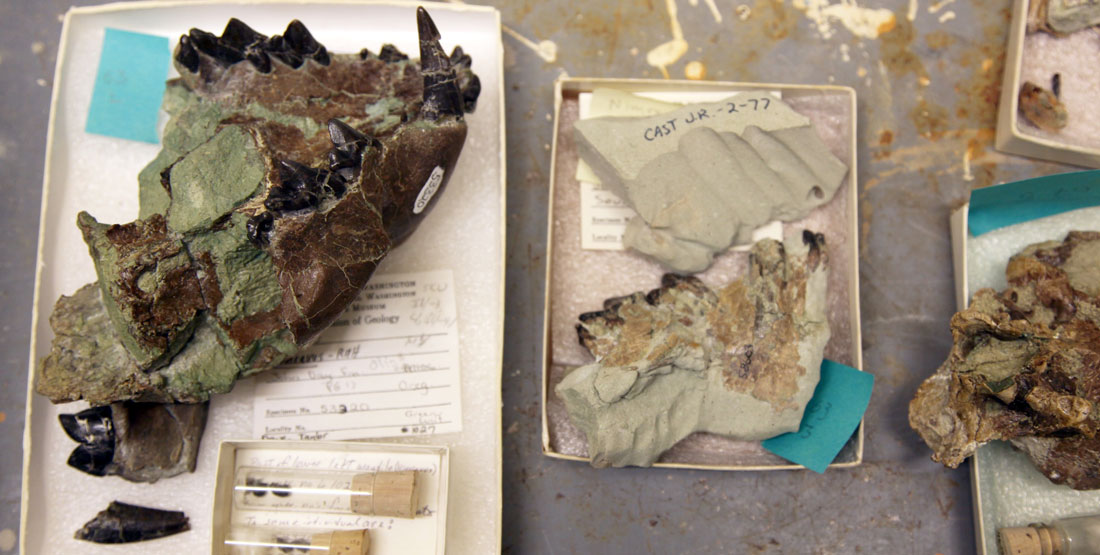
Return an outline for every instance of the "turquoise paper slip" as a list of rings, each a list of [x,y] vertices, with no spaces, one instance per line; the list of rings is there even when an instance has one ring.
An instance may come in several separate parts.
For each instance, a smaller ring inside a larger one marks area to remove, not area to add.
[[[158,140],[156,128],[171,57],[168,38],[107,28],[102,49],[86,126],[85,132],[157,144]]]
[[[762,441],[762,447],[790,461],[804,466],[821,474],[838,454],[857,427],[868,405],[874,380],[873,375],[827,359],[822,363],[819,383],[805,410],[799,431],[778,436]]]
[[[1090,170],[1034,178],[975,190],[971,193],[968,216],[968,225],[970,233],[975,236],[1003,227],[1080,208],[1100,205],[1100,170]]]

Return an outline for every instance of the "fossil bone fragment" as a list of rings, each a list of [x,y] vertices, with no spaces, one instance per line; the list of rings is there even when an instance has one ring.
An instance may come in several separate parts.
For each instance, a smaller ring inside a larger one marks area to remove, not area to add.
[[[1100,402],[1100,232],[1070,232],[1064,240],[1033,244],[1011,258],[1006,268],[1008,287],[1000,293],[988,288],[977,291],[968,308],[956,314],[950,323],[955,344],[943,365],[920,386],[909,408],[909,422],[933,451],[932,459],[954,468],[989,440],[1007,440],[1023,451],[1049,480],[1077,489],[1100,489],[1100,422],[1096,403]]]
[[[824,348],[830,335],[825,313],[828,258],[823,236],[807,231],[784,242],[763,239],[752,247],[748,276],[714,291],[694,277],[665,274],[661,289],[606,300],[604,310],[581,315],[577,329],[581,343],[597,358],[595,363],[573,369],[556,388],[573,422],[585,433],[593,466],[650,466],[663,452],[694,431],[704,431],[754,441],[799,429],[802,413],[817,384]]]
[[[220,37],[195,29],[181,38],[174,57],[181,78],[169,85],[164,104],[170,115],[160,154],[139,175],[140,219],[128,224],[106,225],[83,212],[77,220],[95,263],[98,280],[59,300],[50,320],[55,336],[51,351],[38,367],[36,389],[56,402],[84,399],[96,406],[122,400],[150,402],[200,402],[230,389],[236,379],[270,368],[312,342],[358,294],[386,253],[411,233],[428,212],[453,171],[467,132],[463,112],[474,107],[480,86],[469,57],[458,47],[449,57],[443,52],[435,24],[421,7],[417,14],[421,60],[415,62],[388,44],[379,53],[331,54],[296,20],[280,35],[266,37],[233,18]]]
[[[72,453],[68,461],[70,466],[94,476],[115,475],[134,482],[153,482],[159,479],[194,470],[208,411],[208,403],[188,404],[171,404],[120,402],[109,405],[90,408],[75,414],[63,414],[59,416],[62,427],[69,436],[80,444]]]
[[[1049,91],[1027,80],[1021,87],[1019,94],[1019,108],[1024,117],[1030,122],[1041,129],[1051,132],[1057,132],[1068,124],[1068,113],[1065,106],[1058,97],[1055,92]],[[1060,77],[1057,82],[1060,89]]]
[[[113,500],[106,509],[100,512],[75,533],[76,539],[105,544],[129,543],[160,538],[190,530],[189,518],[182,511],[170,511],[134,505]]]
[[[590,165],[600,181],[633,207],[640,217],[631,219],[623,238],[624,245],[651,256],[677,272],[697,272],[708,268],[714,255],[735,244],[750,244],[753,229],[773,220],[792,221],[806,216],[812,209],[831,200],[849,169],[828,150],[804,117],[770,94],[745,92],[716,103],[694,104],[661,115],[632,118],[609,117],[580,120],[574,125],[581,158]]]

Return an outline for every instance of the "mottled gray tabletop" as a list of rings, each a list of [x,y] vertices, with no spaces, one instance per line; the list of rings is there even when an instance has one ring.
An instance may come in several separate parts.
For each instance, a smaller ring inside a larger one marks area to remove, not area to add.
[[[992,145],[1011,6],[1009,0],[860,0],[791,0],[543,1],[491,2],[502,12],[507,111],[507,312],[503,360],[504,504],[502,550],[511,553],[715,553],[968,553],[975,550],[969,475],[966,466],[952,471],[928,460],[928,450],[908,427],[906,409],[918,383],[941,363],[951,345],[947,323],[954,306],[948,215],[975,187],[1063,171],[1071,168],[997,153]],[[662,78],[662,70],[647,63],[647,53],[680,34],[688,51],[666,67],[668,77],[683,78],[690,62],[700,62],[710,80],[851,85],[858,93],[860,270],[865,369],[878,378],[867,414],[864,462],[859,468],[826,471],[727,472],[651,469],[599,471],[582,464],[545,458],[540,451],[540,363],[553,82],[559,75]],[[0,6],[0,184],[3,188],[8,239],[0,243],[0,377],[0,504],[0,553],[17,548],[27,357],[46,126],[61,23],[68,1],[6,0]]]

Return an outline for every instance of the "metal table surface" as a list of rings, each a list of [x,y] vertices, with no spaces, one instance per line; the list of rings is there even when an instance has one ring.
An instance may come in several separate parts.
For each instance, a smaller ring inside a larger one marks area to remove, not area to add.
[[[503,14],[508,158],[506,334],[503,358],[504,505],[502,551],[510,553],[759,553],[969,553],[975,549],[968,468],[949,470],[929,460],[929,451],[907,424],[907,405],[919,382],[942,362],[951,346],[947,323],[954,309],[948,214],[975,187],[1063,171],[1070,168],[997,153],[992,144],[1011,4],[1009,0],[863,0],[859,2],[790,0],[491,1]],[[866,417],[865,459],[860,467],[817,474],[808,471],[732,472],[651,469],[601,470],[541,456],[539,407],[547,196],[552,125],[552,83],[559,75],[662,78],[662,70],[647,63],[647,52],[672,38],[679,29],[690,48],[666,70],[681,79],[689,62],[702,62],[709,80],[851,85],[858,95],[861,302],[865,369],[876,374],[876,386]],[[0,377],[0,505],[0,553],[17,549],[21,458],[31,303],[47,116],[62,15],[69,1],[6,0],[0,4],[0,168],[8,238],[0,244]],[[850,15],[869,8],[893,11],[895,27],[868,30]],[[828,4],[845,4],[833,19],[813,10]]]

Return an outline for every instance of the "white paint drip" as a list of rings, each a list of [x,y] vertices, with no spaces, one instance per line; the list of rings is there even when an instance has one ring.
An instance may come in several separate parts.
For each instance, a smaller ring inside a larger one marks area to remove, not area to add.
[[[933,14],[937,13],[939,11],[944,7],[954,2],[956,0],[941,0],[933,4],[928,7],[928,13]]]
[[[964,153],[962,161],[963,167],[963,179],[966,181],[973,181],[974,177],[971,170],[971,154],[968,148]]]
[[[893,28],[896,21],[894,13],[887,9],[862,8],[856,4],[855,0],[842,0],[834,5],[828,0],[793,0],[792,5],[801,11],[812,21],[823,38],[831,38],[835,33],[832,23],[832,19],[838,21],[854,35],[864,38],[875,39],[883,32]]]
[[[521,35],[510,27],[502,25],[502,31],[512,37],[520,43],[532,50],[541,58],[548,63],[552,63],[556,61],[557,51],[557,44],[549,40],[544,40],[537,43]]]
[[[666,67],[676,62],[687,52],[689,45],[684,39],[682,28],[678,20],[677,8],[674,0],[666,0],[666,7],[669,14],[671,31],[673,39],[659,45],[648,52],[646,58],[648,64],[659,69],[665,78],[670,78]]]
[[[908,10],[906,16],[908,21],[913,22],[917,14],[918,8],[918,0],[909,0]]]
[[[735,12],[740,20],[743,21],[747,20],[751,15],[751,9],[748,5],[742,4],[735,7]]]
[[[947,11],[942,14],[939,18],[939,23],[944,23],[947,21],[955,19],[956,15],[954,11]]]
[[[844,62],[850,62],[850,48],[848,44],[844,43],[841,44],[839,49],[840,51],[841,57]]]
[[[717,23],[722,23],[723,19],[721,14],[717,7],[715,0],[705,0],[707,6],[716,22]]]

